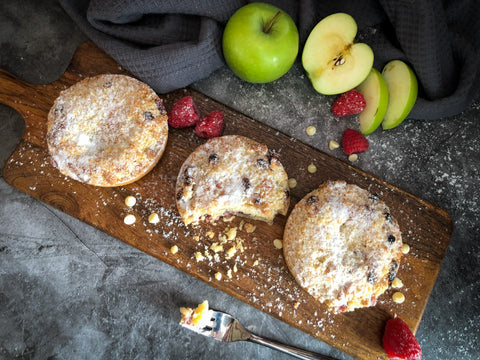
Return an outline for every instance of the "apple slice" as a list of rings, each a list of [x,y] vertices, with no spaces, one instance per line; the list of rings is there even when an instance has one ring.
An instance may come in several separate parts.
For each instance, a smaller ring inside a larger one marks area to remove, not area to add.
[[[365,135],[374,132],[382,122],[387,108],[389,95],[387,85],[382,75],[373,67],[367,77],[356,89],[364,96],[366,103],[366,107],[359,115],[360,129],[361,133]]]
[[[416,77],[412,69],[402,61],[398,60],[393,60],[386,64],[382,72],[384,78],[388,88],[389,98],[387,109],[382,124],[384,130],[393,128],[397,126],[408,116],[416,101],[418,93],[418,85]]]
[[[350,15],[343,13],[335,13],[323,19],[314,27],[306,41],[302,55],[302,64],[316,91],[322,94],[330,95],[343,93],[356,87],[367,77],[373,64],[374,57],[372,49],[365,43],[353,43],[357,32],[357,25],[355,21]]]

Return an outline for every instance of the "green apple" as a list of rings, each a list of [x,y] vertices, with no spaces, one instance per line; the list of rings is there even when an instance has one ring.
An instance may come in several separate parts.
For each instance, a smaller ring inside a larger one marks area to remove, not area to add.
[[[273,81],[281,77],[291,68],[298,54],[299,38],[297,27],[291,17],[280,9],[272,5],[263,3],[250,3],[237,10],[228,21],[224,30],[222,43],[224,57],[228,66],[239,78],[252,83],[265,83]]]
[[[367,77],[373,64],[374,57],[372,49],[365,43],[353,43],[357,32],[357,25],[355,21],[350,15],[343,13],[335,13],[321,20],[313,29],[309,35],[305,44],[302,56],[302,64],[316,91],[322,94],[330,95],[343,93],[356,87]]]
[[[362,134],[366,135],[375,131],[379,126],[384,118],[385,113],[387,109],[389,95],[387,85],[382,75],[373,67],[367,77],[356,89],[364,96],[366,103],[365,109],[359,114],[360,130]]]
[[[418,93],[418,85],[416,77],[412,69],[402,61],[398,60],[393,60],[386,64],[382,72],[388,88],[389,98],[387,109],[382,124],[383,129],[390,129],[397,126],[408,116],[416,101]]]

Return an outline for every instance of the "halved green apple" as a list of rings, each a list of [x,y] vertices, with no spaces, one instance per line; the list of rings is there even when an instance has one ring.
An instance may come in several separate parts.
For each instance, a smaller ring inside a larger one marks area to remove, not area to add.
[[[357,32],[357,25],[355,21],[350,15],[343,13],[335,13],[323,19],[313,28],[306,41],[302,55],[302,64],[316,91],[322,94],[330,95],[343,93],[356,87],[367,77],[373,64],[374,57],[372,49],[365,43],[353,43]]]
[[[387,85],[382,75],[373,67],[367,77],[356,89],[364,96],[366,103],[365,109],[359,114],[360,130],[362,134],[369,134],[375,131],[382,122],[387,108],[389,95]]]
[[[418,93],[418,85],[416,77],[412,69],[401,60],[393,60],[386,64],[382,72],[388,88],[389,98],[387,109],[382,124],[383,129],[390,129],[397,126],[408,116],[416,101]]]

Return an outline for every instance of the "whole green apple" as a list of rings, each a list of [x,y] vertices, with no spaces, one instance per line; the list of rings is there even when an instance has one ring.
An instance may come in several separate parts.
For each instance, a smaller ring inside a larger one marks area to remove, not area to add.
[[[223,53],[227,64],[238,77],[248,82],[255,83],[265,83],[273,81],[284,75],[292,66],[298,53],[299,45],[299,37],[297,28],[291,17],[280,9],[272,5],[264,3],[250,3],[237,10],[231,17],[226,25],[223,36]]]

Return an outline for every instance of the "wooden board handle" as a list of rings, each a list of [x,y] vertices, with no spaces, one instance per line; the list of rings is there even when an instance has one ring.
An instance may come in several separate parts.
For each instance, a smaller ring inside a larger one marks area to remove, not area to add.
[[[7,71],[0,69],[0,102],[11,107],[21,114],[25,121],[25,132],[22,138],[33,144],[46,148],[47,117],[46,117],[54,101],[62,90],[66,89],[86,76],[93,76],[102,73],[127,73],[124,69],[119,66],[115,61],[107,56],[104,52],[100,50],[91,42],[86,42],[79,46],[76,51],[69,66],[64,74],[56,81],[49,84],[32,84],[22,80]]]
[[[32,84],[22,80],[7,71],[0,69],[0,102],[16,110],[24,118],[25,124],[25,131],[22,138],[33,144],[45,147],[47,124],[47,115],[54,101],[62,89],[63,90],[79,79],[75,77],[70,78],[64,75],[58,80],[49,84]]]

